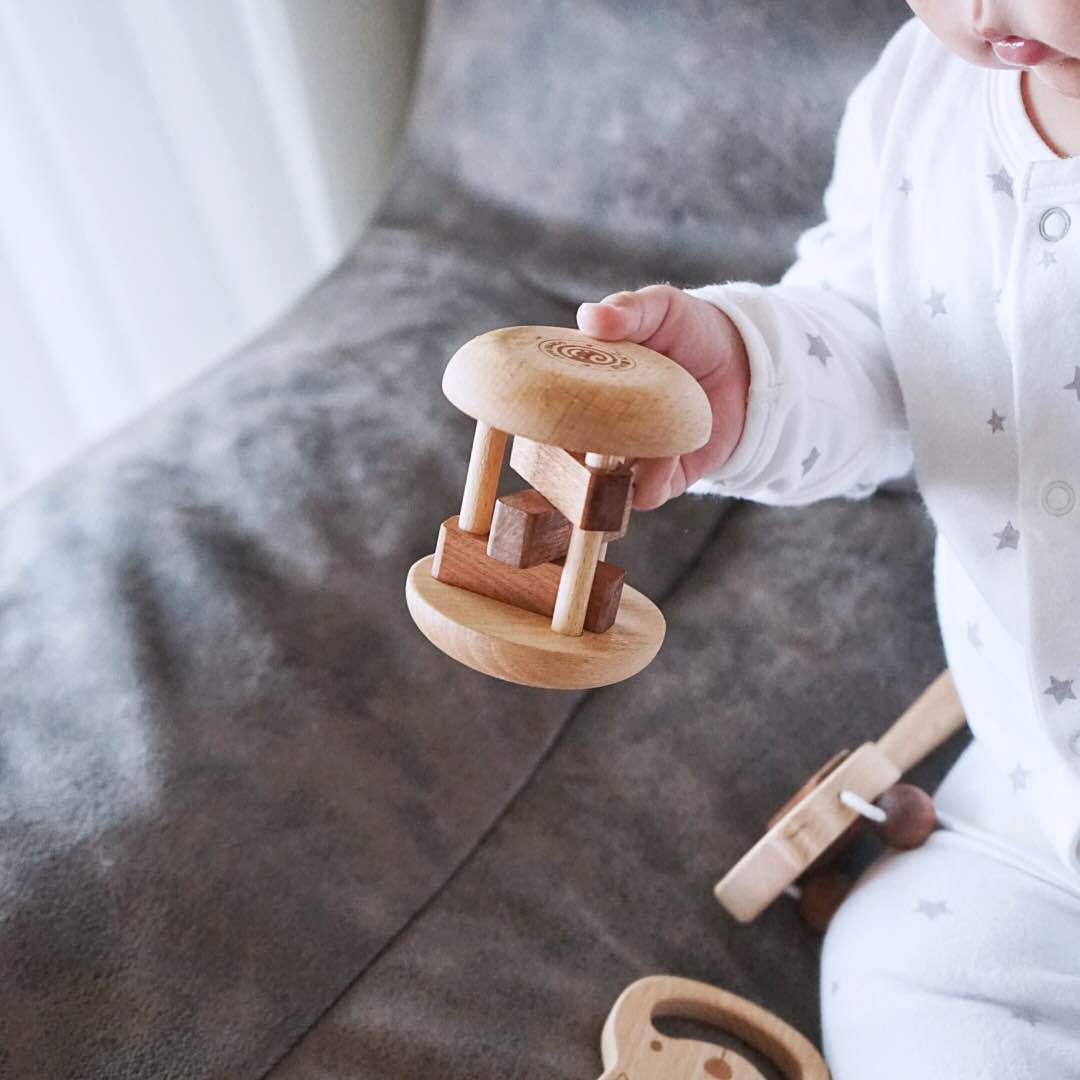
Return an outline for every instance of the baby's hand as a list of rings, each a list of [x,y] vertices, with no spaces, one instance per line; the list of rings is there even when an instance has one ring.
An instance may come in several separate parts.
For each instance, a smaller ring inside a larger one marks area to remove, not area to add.
[[[690,372],[705,390],[712,408],[713,426],[709,441],[700,449],[677,458],[641,459],[635,465],[635,508],[649,510],[682,493],[694,481],[723,464],[735,448],[743,429],[750,378],[748,357],[741,334],[728,316],[707,302],[668,285],[651,285],[634,292],[618,292],[597,303],[583,303],[576,314],[580,331],[603,341],[628,340],[644,345],[671,358]]]

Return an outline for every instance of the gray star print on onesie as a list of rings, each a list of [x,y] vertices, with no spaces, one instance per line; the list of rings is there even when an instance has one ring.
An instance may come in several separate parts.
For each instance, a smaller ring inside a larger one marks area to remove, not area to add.
[[[930,296],[922,302],[930,306],[930,317],[932,318],[939,314],[943,315],[947,314],[946,308],[944,302],[945,294],[931,288]]]
[[[1001,192],[1005,194],[1010,198],[1014,198],[1013,181],[1011,176],[1003,166],[994,174],[987,174],[987,178],[991,180],[993,193]]]
[[[1076,699],[1076,696],[1072,688],[1073,680],[1060,680],[1051,675],[1050,677],[1050,685],[1043,693],[1053,696],[1056,702],[1060,705],[1067,699]]]
[[[1077,401],[1080,402],[1080,366],[1076,366],[1073,380],[1064,387],[1065,390],[1075,390],[1077,397]]]
[[[1017,550],[1020,534],[1018,530],[1012,525],[1011,521],[1007,521],[1004,527],[1001,531],[993,533],[993,537],[999,541],[997,547],[998,550],[1009,549]]]
[[[820,360],[823,367],[827,367],[827,359],[833,356],[823,338],[819,335],[806,334],[810,344],[807,354]]]
[[[912,913],[924,915],[928,920],[932,921],[940,916],[952,914],[948,907],[947,901],[933,901],[925,899],[921,899]]]

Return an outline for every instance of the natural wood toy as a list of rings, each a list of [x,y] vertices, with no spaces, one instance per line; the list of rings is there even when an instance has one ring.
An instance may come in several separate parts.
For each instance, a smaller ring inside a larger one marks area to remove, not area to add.
[[[460,513],[442,523],[435,554],[418,560],[409,572],[405,591],[410,612],[421,631],[439,648],[473,669],[513,682],[549,688],[585,688],[609,684],[632,676],[652,660],[662,643],[666,624],[657,606],[624,582],[624,572],[604,560],[608,544],[624,536],[631,513],[633,459],[681,455],[703,446],[711,431],[711,407],[697,380],[670,359],[632,342],[600,342],[572,329],[527,325],[492,331],[467,342],[452,357],[443,375],[443,392],[454,405],[477,421]],[[510,465],[531,487],[496,499],[507,437],[513,436]]]
[[[762,1073],[738,1052],[705,1042],[667,1037],[654,1028],[653,1018],[682,1018],[700,1021],[732,1035],[762,1053],[789,1080],[828,1080],[830,1071],[809,1040],[768,1011],[740,997],[710,985],[672,976],[649,976],[634,983],[623,992],[609,1014],[602,1035],[602,1058],[605,1070],[599,1080],[766,1080]]]
[[[867,743],[852,752],[842,751],[817,772],[773,818],[766,833],[715,886],[716,899],[740,922],[749,922],[826,855],[833,853],[861,818],[868,818],[878,827],[884,840],[902,848],[920,845],[936,825],[931,797],[909,785],[896,785],[900,777],[964,725],[964,714],[949,671],[942,673],[876,743]],[[810,925],[821,931],[843,896],[843,884],[831,874],[826,879],[809,884],[800,899],[802,913]]]

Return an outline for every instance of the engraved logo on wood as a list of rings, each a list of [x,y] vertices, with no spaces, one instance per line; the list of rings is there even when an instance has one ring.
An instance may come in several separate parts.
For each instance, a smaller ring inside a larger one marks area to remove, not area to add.
[[[538,343],[538,348],[547,355],[557,359],[567,360],[613,371],[623,371],[635,368],[635,361],[630,357],[618,352],[590,344],[558,339],[547,339]]]

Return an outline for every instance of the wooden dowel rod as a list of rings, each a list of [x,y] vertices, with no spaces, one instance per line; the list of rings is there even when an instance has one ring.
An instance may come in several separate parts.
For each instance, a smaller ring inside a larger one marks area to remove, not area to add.
[[[603,470],[611,470],[623,463],[624,458],[620,456],[590,453],[586,453],[585,464],[592,468]]]
[[[490,528],[507,438],[507,434],[492,427],[482,421],[477,421],[459,518],[459,527],[466,532],[479,535],[487,534]]]
[[[584,626],[585,615],[596,569],[599,549],[603,542],[603,533],[587,531],[575,528],[571,536],[569,547],[560,579],[552,621],[552,630],[571,636],[580,636]]]
[[[586,611],[601,550],[606,547],[603,531],[589,531],[574,527],[560,580],[551,626],[554,631],[570,636],[580,636],[583,630]],[[603,470],[615,468],[624,460],[617,456],[588,453],[585,464],[592,468]]]

